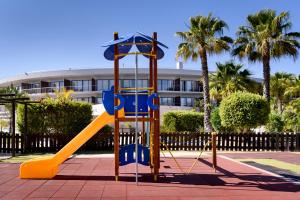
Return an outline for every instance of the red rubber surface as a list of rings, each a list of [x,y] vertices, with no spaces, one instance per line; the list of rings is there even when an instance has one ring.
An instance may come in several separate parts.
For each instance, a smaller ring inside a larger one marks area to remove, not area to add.
[[[139,186],[136,186],[134,174],[135,166],[131,165],[120,167],[121,176],[119,182],[114,182],[114,167],[113,158],[74,158],[65,162],[61,167],[59,175],[52,180],[22,180],[18,178],[18,172],[19,164],[12,164],[0,163],[0,199],[90,199],[119,199],[117,200],[127,199],[146,200],[155,199],[182,200],[180,199],[195,200],[223,199],[240,200],[254,199],[259,200],[285,200],[300,199],[300,185],[296,185],[253,169],[225,159],[219,158],[217,163],[220,167],[216,173],[212,170],[210,158],[201,159],[190,175],[185,175],[180,172],[175,163],[171,158],[162,158],[161,169],[161,175],[157,183],[152,182],[153,178],[148,174],[150,171],[149,167],[140,166],[140,173],[144,175],[140,179]],[[186,171],[192,164],[194,159],[190,158],[181,158],[177,160]]]

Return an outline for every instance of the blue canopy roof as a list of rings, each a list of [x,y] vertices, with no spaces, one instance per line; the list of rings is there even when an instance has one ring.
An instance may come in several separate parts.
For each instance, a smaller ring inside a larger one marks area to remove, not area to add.
[[[119,55],[120,54],[128,54],[132,46],[125,43],[148,43],[156,40],[148,36],[138,32],[136,34],[130,35],[123,37],[121,37],[117,40],[113,40],[102,46],[104,47],[108,47],[105,51],[104,53],[104,57],[109,60],[114,60],[114,44],[118,44]],[[136,45],[138,50],[142,53],[150,54],[152,49],[152,45],[150,44],[145,44],[141,45]],[[168,48],[167,46],[162,43],[158,41],[156,41],[158,45],[157,48],[157,59],[159,59],[163,58],[164,54],[164,52],[161,47]],[[120,59],[126,56],[125,55],[120,57],[118,58]],[[149,58],[149,57],[150,56],[142,54],[146,57]]]

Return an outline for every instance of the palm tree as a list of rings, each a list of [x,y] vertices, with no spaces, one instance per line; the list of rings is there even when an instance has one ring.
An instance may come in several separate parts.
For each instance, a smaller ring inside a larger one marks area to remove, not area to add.
[[[252,87],[254,80],[253,82],[250,78],[251,74],[247,69],[242,70],[243,66],[242,64],[235,64],[234,62],[230,61],[223,64],[221,63],[216,63],[217,67],[217,68],[216,72],[212,73],[210,76],[210,86],[212,90],[213,88],[217,89],[222,96],[223,97],[225,97],[237,91],[247,91],[249,90],[247,89]]]
[[[185,32],[177,32],[176,36],[180,37],[183,42],[179,44],[177,52],[176,57],[182,57],[185,61],[189,59],[196,61],[199,57],[201,61],[202,73],[203,88],[204,106],[204,130],[210,132],[213,130],[210,121],[210,103],[209,86],[208,69],[207,58],[207,54],[218,54],[222,52],[230,49],[229,43],[233,42],[231,38],[223,35],[224,28],[228,28],[226,23],[218,18],[212,16],[212,13],[207,16],[196,16],[190,18],[189,30]]]
[[[300,74],[298,77],[294,77],[294,78],[291,84],[290,85],[285,91],[284,95],[289,98],[296,98],[300,97]]]
[[[64,87],[62,91],[58,90],[54,91],[56,96],[56,100],[57,98],[58,100],[63,102],[66,101],[72,100],[72,94],[75,92],[72,90],[68,90],[65,88]]]
[[[247,25],[239,27],[237,34],[238,37],[235,42],[235,47],[233,50],[232,54],[241,58],[248,57],[248,61],[254,62],[258,61],[263,63],[263,75],[264,79],[263,88],[263,94],[270,103],[270,60],[273,58],[278,59],[283,56],[290,56],[295,59],[298,54],[298,50],[300,47],[298,40],[300,37],[300,32],[288,32],[292,26],[288,12],[283,12],[276,16],[276,11],[272,10],[262,10],[257,13],[252,15],[248,15],[247,20]]]
[[[282,113],[283,109],[283,104],[286,99],[287,94],[286,96],[285,94],[286,90],[291,85],[294,78],[295,77],[291,74],[286,73],[282,72],[278,72],[271,76],[270,83],[271,88],[270,86],[271,97],[272,95],[275,99],[275,104],[277,107],[279,113]]]

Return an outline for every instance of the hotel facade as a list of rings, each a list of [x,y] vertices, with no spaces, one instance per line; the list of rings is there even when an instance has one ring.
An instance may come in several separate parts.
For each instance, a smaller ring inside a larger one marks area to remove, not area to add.
[[[94,104],[98,104],[102,103],[102,91],[112,87],[114,80],[113,68],[80,69],[70,69],[66,70],[58,70],[28,73],[0,80],[0,88],[3,88],[12,85],[16,87],[21,91],[27,93],[31,99],[36,100],[50,96],[55,97],[55,91],[61,91],[65,88],[67,90],[73,90],[72,98],[77,101],[85,101]],[[193,107],[198,99],[202,98],[202,85],[200,81],[202,74],[200,70],[193,70],[183,69],[181,62],[177,67],[172,69],[162,68],[158,69],[158,89],[160,97],[160,104],[163,106],[174,106]],[[120,83],[121,87],[135,87],[135,68],[120,68]],[[148,69],[144,68],[140,68],[138,71],[138,87],[148,87]]]

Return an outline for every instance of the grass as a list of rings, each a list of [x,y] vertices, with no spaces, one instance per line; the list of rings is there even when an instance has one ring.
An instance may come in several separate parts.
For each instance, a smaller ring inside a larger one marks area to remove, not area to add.
[[[244,162],[256,162],[256,163],[269,166],[274,167],[285,170],[288,170],[292,172],[300,174],[300,166],[298,165],[293,164],[281,161],[274,159],[238,159],[239,161]]]
[[[40,157],[50,156],[54,154],[29,154],[27,155],[22,155],[14,157],[11,157],[7,159],[4,159],[0,160],[0,163],[21,163],[28,160]]]

